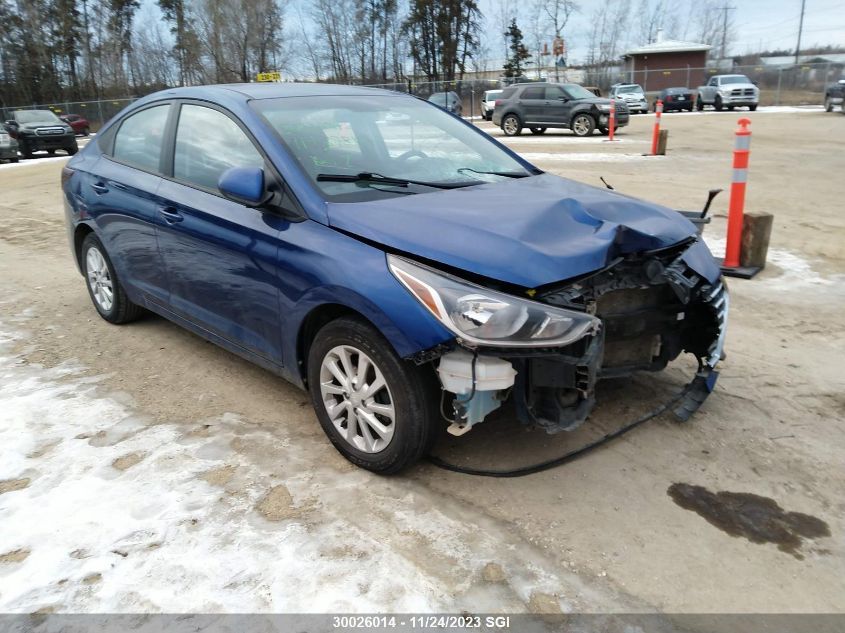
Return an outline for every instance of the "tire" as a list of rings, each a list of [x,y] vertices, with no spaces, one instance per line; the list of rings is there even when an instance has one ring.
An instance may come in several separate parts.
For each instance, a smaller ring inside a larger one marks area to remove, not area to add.
[[[545,127],[531,127],[530,130],[532,134],[536,135],[540,135],[544,134],[547,130],[547,128]]]
[[[581,137],[586,137],[592,135],[596,127],[594,118],[590,115],[585,113],[580,113],[573,118],[570,124],[570,128],[575,135]]]
[[[90,131],[88,127],[85,127],[82,132],[82,134],[84,137],[88,137],[90,135]]]
[[[412,465],[428,453],[435,439],[438,425],[438,391],[434,373],[429,366],[420,366],[399,358],[385,338],[370,324],[353,317],[342,317],[324,326],[315,337],[308,354],[308,384],[313,405],[322,428],[336,449],[353,464],[380,474],[394,474]],[[373,397],[362,399],[360,386],[345,389],[341,378],[357,380],[363,355],[369,363],[364,375],[365,385],[374,384],[380,375],[386,385],[373,393]],[[355,433],[347,440],[351,422],[349,406],[355,406]],[[376,407],[385,412],[392,407],[393,419],[368,407]],[[366,419],[374,419],[384,431],[377,431]],[[336,417],[332,420],[327,402],[332,403]],[[335,370],[328,369],[331,362]]]
[[[714,105],[716,111],[722,111],[723,109],[723,105],[721,97],[718,94],[715,98]]]
[[[609,127],[605,126],[602,126],[598,128],[598,129],[601,135],[608,136],[609,134]],[[615,126],[614,130],[614,134],[618,131],[619,127]]]
[[[824,108],[826,112],[832,112],[833,110],[833,105],[829,96],[825,96],[824,104]]]
[[[704,105],[702,101],[700,94],[697,98],[696,103],[696,110],[699,111],[703,111],[704,109]]]
[[[757,110],[757,104],[755,104],[749,106],[749,111],[753,112]]]
[[[75,155],[78,151],[78,146],[75,146],[71,147],[65,148],[65,150],[69,156],[71,156]]]
[[[48,155],[53,156],[55,155],[55,149],[48,149],[47,151]]]
[[[11,158],[10,157],[10,162],[13,163],[18,163],[19,161],[19,157],[15,156]]]
[[[123,324],[135,320],[143,313],[143,309],[129,300],[104,247],[95,234],[91,233],[85,237],[82,244],[79,260],[91,300],[100,316],[107,321],[114,324]],[[109,287],[111,291],[111,304],[106,303]],[[99,293],[95,294],[95,281],[99,283]]]
[[[522,128],[522,123],[519,117],[515,114],[509,114],[502,118],[501,128],[506,136],[517,136],[521,134]]]
[[[21,139],[19,142],[19,151],[25,159],[33,159],[33,153],[31,148],[28,142]]]

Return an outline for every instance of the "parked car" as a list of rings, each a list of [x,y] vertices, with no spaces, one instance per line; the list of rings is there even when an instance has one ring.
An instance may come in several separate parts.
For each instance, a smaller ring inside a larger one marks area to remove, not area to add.
[[[62,121],[51,110],[17,110],[12,112],[12,118],[6,121],[6,128],[11,136],[17,140],[20,153],[26,158],[32,158],[33,152],[43,150],[53,153],[58,149],[64,150],[70,155],[76,154],[78,148],[74,132],[68,124]]]
[[[486,121],[491,121],[494,109],[495,109],[495,101],[502,94],[503,90],[488,90],[484,92],[481,104],[481,110],[482,116]]]
[[[462,116],[462,102],[458,94],[453,91],[449,91],[447,92],[438,92],[431,95],[428,99],[428,101],[449,112],[458,116]]]
[[[597,97],[589,91],[577,84],[534,84],[507,87],[496,102],[493,118],[493,123],[501,128],[507,136],[519,135],[526,126],[534,134],[543,134],[549,128],[569,128],[578,136],[590,136],[597,128],[603,135],[609,132],[608,123],[611,100]],[[623,101],[616,100],[616,128],[626,126],[629,121],[629,113]]]
[[[0,128],[0,160],[8,160],[11,162],[19,162],[18,149],[18,143],[8,132],[5,128]]]
[[[759,100],[759,89],[746,75],[713,75],[704,87],[699,85],[696,106],[699,111],[703,110],[705,105],[712,105],[717,111],[721,111],[725,106],[732,111],[735,107],[747,106],[750,111],[756,111]]]
[[[648,112],[648,104],[644,90],[639,84],[616,84],[611,87],[609,97],[624,100],[630,113],[644,113]]]
[[[452,433],[466,433],[509,398],[521,422],[553,432],[576,428],[594,407],[596,380],[662,369],[684,351],[700,359],[697,379],[682,406],[693,412],[714,385],[724,337],[727,297],[717,264],[691,222],[668,208],[543,172],[472,125],[412,96],[364,88],[293,83],[225,85],[170,89],[141,98],[117,116],[61,172],[69,244],[97,313],[110,324],[128,323],[148,309],[308,390],[321,426],[339,452],[356,465],[382,473],[395,473],[426,454],[447,415]]]
[[[653,103],[653,110],[656,111],[657,100],[663,101],[663,111],[666,112],[687,110],[692,112],[695,104],[695,101],[691,89],[684,87],[677,87],[675,88],[667,88],[660,91]]]
[[[845,79],[841,79],[827,86],[825,93],[824,106],[827,113],[833,111],[836,106],[842,106],[843,112],[845,112]]]
[[[74,114],[68,114],[58,117],[70,125],[76,134],[84,136],[89,136],[90,132],[90,125],[87,119],[86,119],[80,115]]]

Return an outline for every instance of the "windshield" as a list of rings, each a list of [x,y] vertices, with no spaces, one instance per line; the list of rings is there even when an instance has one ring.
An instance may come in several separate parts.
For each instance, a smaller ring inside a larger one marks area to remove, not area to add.
[[[14,119],[21,124],[44,123],[62,123],[52,111],[46,110],[22,110],[14,112]]]
[[[643,92],[642,88],[638,85],[632,85],[630,86],[621,86],[616,89],[617,94],[632,93],[641,93]]]
[[[741,75],[735,75],[733,76],[725,76],[721,78],[721,84],[748,84],[752,82],[745,76]]]
[[[596,95],[579,85],[575,84],[564,84],[563,87],[565,91],[569,94],[572,99],[591,99],[596,98]]]
[[[261,113],[314,184],[328,200],[343,202],[353,202],[413,193],[426,193],[438,189],[417,183],[401,187],[367,179],[343,182],[319,179],[318,175],[337,175],[376,174],[385,178],[420,182],[476,184],[501,181],[508,177],[492,173],[524,176],[532,173],[483,134],[476,131],[458,119],[431,105],[413,98],[390,96],[321,96],[273,99],[252,101],[250,105]]]

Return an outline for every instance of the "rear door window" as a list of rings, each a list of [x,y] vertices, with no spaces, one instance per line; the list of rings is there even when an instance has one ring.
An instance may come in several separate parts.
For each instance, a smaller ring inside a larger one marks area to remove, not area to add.
[[[160,160],[165,128],[170,110],[170,104],[166,104],[158,106],[150,107],[128,117],[122,122],[115,136],[112,157],[120,161],[147,171],[158,172],[160,168]]]
[[[173,169],[173,177],[185,183],[214,191],[218,190],[217,183],[223,172],[233,167],[264,167],[264,159],[247,136],[234,121],[222,112],[207,107],[184,103],[181,108],[176,136]]]
[[[544,99],[544,87],[531,87],[524,89],[520,97],[522,99]]]

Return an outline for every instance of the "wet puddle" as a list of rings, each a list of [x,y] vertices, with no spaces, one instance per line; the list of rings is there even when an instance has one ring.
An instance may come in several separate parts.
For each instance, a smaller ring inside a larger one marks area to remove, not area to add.
[[[804,513],[786,511],[773,499],[750,493],[740,493],[724,491],[712,492],[701,486],[681,483],[675,483],[670,486],[667,492],[676,503],[683,508],[697,513],[711,524],[734,537],[743,537],[755,543],[763,544],[768,543],[776,544],[781,551],[791,554],[799,559],[804,559],[799,550],[804,540],[830,536],[829,524],[818,518]]]

